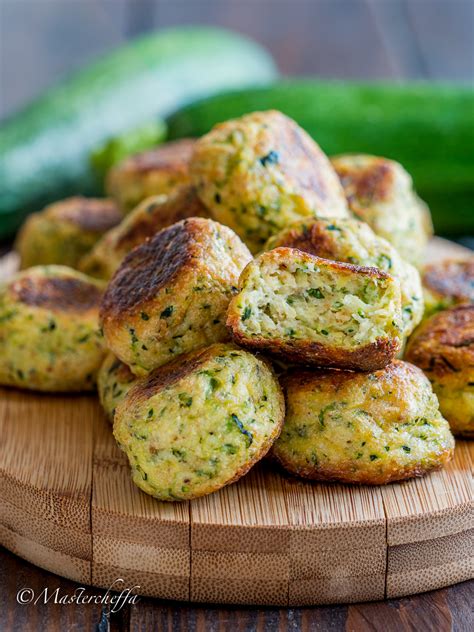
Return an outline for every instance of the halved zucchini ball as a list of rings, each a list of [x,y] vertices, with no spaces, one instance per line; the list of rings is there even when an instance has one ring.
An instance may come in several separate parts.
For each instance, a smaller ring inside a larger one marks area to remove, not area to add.
[[[265,250],[283,246],[298,249],[323,258],[368,267],[375,267],[390,274],[399,280],[401,289],[403,324],[403,336],[408,337],[422,319],[424,310],[423,292],[419,272],[415,267],[403,260],[393,246],[383,238],[376,235],[368,224],[352,219],[332,219],[323,218],[300,221],[283,230],[267,242]]]
[[[227,324],[235,341],[245,347],[264,350],[284,357],[287,361],[322,366],[328,366],[358,370],[372,370],[384,367],[400,351],[403,323],[402,319],[400,283],[395,279],[381,270],[326,260],[295,249],[281,247],[260,255],[245,268],[239,280],[239,292],[231,301],[228,312]]]

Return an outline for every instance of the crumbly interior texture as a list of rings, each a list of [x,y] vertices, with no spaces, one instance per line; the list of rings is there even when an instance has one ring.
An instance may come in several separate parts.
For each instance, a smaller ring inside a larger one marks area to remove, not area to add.
[[[309,341],[351,350],[371,343],[381,338],[398,338],[401,333],[401,308],[399,284],[390,277],[380,278],[360,269],[356,272],[347,268],[344,272],[335,269],[325,260],[311,257],[305,259],[299,258],[298,251],[292,250],[291,258],[284,262],[262,255],[246,268],[241,293],[232,301],[240,317],[239,329],[248,337],[257,336],[267,338]]]
[[[368,224],[352,219],[341,218],[337,219],[320,218],[300,221],[284,229],[266,243],[265,251],[278,247],[293,247],[317,256],[360,266],[375,267],[392,275],[400,281],[403,323],[403,337],[409,336],[422,319],[424,308],[423,293],[419,271],[415,267],[403,260],[391,244],[385,239],[375,234]]]
[[[293,374],[286,381],[287,414],[282,432],[273,449],[274,454],[283,465],[292,472],[308,478],[358,483],[379,484],[423,474],[444,464],[452,455],[454,441],[447,422],[440,414],[437,400],[427,379],[419,369],[407,363],[396,361],[386,369],[370,373],[358,373],[322,371],[311,374]]]
[[[109,421],[113,421],[115,410],[118,405],[124,398],[137,379],[127,366],[118,359],[111,353],[109,353],[101,366],[97,376],[97,388],[100,401],[106,415]]]
[[[17,275],[0,289],[0,383],[38,391],[86,391],[95,389],[96,375],[105,354],[105,346],[98,324],[99,296],[96,303],[83,308],[70,304],[71,293],[92,294],[97,293],[98,285],[88,277],[62,266],[42,266],[29,269]],[[45,305],[40,302],[44,282],[55,283],[56,292],[52,303]],[[19,285],[27,290],[33,299],[29,301],[18,296],[17,289]]]
[[[235,230],[253,252],[258,252],[269,237],[295,220],[320,214],[332,217],[348,216],[347,206],[342,188],[328,159],[315,142],[293,121],[278,111],[255,112],[215,126],[211,132],[197,141],[190,167],[192,180],[203,202],[214,218]]]
[[[188,356],[179,369],[172,365],[167,374],[177,372],[178,376],[167,383],[156,385],[157,380],[164,381],[152,374],[132,388],[117,409],[114,424],[114,435],[129,459],[135,484],[147,493],[163,500],[182,500],[194,498],[212,492],[242,476],[254,462],[265,454],[280,431],[284,413],[284,402],[278,383],[267,363],[232,345],[214,345],[205,351],[203,361]]]
[[[414,192],[411,177],[399,163],[381,157],[359,154],[349,154],[333,157],[331,162],[339,176],[345,191],[350,210],[360,219],[368,223],[375,233],[383,237],[392,244],[404,259],[418,267],[422,264],[425,249],[429,238],[432,233],[432,225],[428,207]]]

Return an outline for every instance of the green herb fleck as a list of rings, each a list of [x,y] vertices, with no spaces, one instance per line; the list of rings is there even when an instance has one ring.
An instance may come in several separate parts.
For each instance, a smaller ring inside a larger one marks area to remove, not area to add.
[[[172,314],[174,310],[174,306],[170,305],[163,310],[160,315],[160,319],[164,319],[170,317]]]
[[[183,406],[190,407],[192,404],[193,400],[192,396],[191,396],[186,393],[181,393],[177,396],[180,402]]]
[[[278,164],[279,160],[279,155],[277,151],[271,150],[269,153],[259,159],[260,163],[264,166],[268,164]]]
[[[223,450],[228,454],[234,455],[235,453],[236,455],[237,450],[236,446],[235,446],[231,444],[224,444],[223,446]]]
[[[246,319],[250,318],[252,311],[251,307],[247,306],[246,306],[243,312],[241,319],[243,321],[248,320]]]
[[[233,412],[231,415],[232,422],[233,421],[238,428],[241,433],[246,437],[246,442],[248,448],[252,443],[253,441],[253,435],[246,429],[245,428],[239,418]]]

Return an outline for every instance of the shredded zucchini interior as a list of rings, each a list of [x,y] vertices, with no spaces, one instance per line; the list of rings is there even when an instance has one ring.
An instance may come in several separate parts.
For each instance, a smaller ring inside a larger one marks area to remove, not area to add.
[[[276,338],[304,339],[324,344],[351,348],[372,342],[379,338],[389,338],[400,335],[401,319],[400,287],[392,278],[381,279],[362,272],[348,274],[317,263],[296,261],[283,265],[272,261],[256,267],[253,275],[247,282],[237,304],[241,314],[242,328],[249,335]]]

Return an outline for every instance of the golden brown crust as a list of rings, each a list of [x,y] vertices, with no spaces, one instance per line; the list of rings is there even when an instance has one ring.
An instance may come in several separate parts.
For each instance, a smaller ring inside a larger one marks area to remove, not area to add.
[[[231,331],[233,340],[242,347],[255,350],[256,349],[284,358],[289,362],[293,362],[304,365],[321,367],[325,366],[351,370],[370,371],[385,367],[396,355],[400,350],[399,340],[387,340],[379,339],[353,351],[344,350],[319,343],[294,340],[285,341],[274,339],[269,339],[259,336],[248,337],[239,330],[239,316],[235,314],[228,316],[227,325]]]
[[[116,248],[122,250],[130,250],[134,247],[164,228],[169,226],[181,220],[193,217],[207,217],[208,213],[198,197],[193,187],[189,186],[182,186],[174,193],[169,196],[164,200],[160,196],[150,201],[146,214],[142,214],[139,219],[130,226],[129,230],[123,233],[117,241]]]
[[[49,207],[53,211],[52,216],[75,224],[85,231],[94,232],[101,234],[119,224],[123,217],[123,215],[114,201],[109,199],[104,199],[88,198],[80,196],[76,196],[65,200]]]
[[[196,140],[189,138],[166,143],[154,149],[134,155],[128,158],[118,166],[118,170],[123,171],[132,171],[138,173],[146,173],[158,169],[161,171],[178,172],[187,173],[189,164]]]
[[[276,455],[272,453],[272,457],[287,471],[299,477],[314,481],[337,482],[342,482],[346,484],[373,485],[382,485],[391,483],[396,481],[400,482],[411,478],[422,477],[430,472],[442,469],[453,458],[454,450],[443,452],[440,456],[440,462],[437,466],[431,467],[428,470],[419,465],[408,467],[395,468],[391,471],[378,474],[374,471],[370,473],[366,471],[356,472],[353,471],[353,464],[349,461],[342,466],[337,468],[323,467],[299,467],[281,455]]]
[[[441,262],[429,265],[425,268],[423,276],[423,285],[432,292],[441,298],[446,297],[453,299],[455,303],[459,303],[474,302],[474,256],[467,259],[461,260],[445,260]]]
[[[181,355],[174,360],[154,370],[145,378],[140,381],[130,394],[128,400],[131,405],[133,405],[152,396],[166,387],[170,387],[180,380],[196,371],[198,367],[214,356],[216,352],[216,345],[202,349]],[[229,348],[228,344],[222,347]]]
[[[441,312],[434,315],[419,328],[409,342],[406,353],[406,359],[419,367],[432,379],[441,380],[474,366],[474,305],[461,305]]]
[[[323,265],[327,268],[332,268],[340,274],[350,277],[356,274],[363,274],[370,277],[384,280],[392,278],[390,274],[376,267],[364,266],[339,261],[335,261],[318,256],[305,251],[298,250],[298,259],[304,262]],[[267,259],[271,258],[277,264],[283,268],[287,265],[289,259],[291,259],[295,248],[281,246],[263,254]],[[245,269],[242,273],[242,278],[245,274]]]
[[[306,391],[311,392],[313,385],[317,380],[318,388],[321,392],[336,393],[348,383],[348,381],[362,385],[367,379],[367,371],[354,373],[343,370],[321,368],[308,370],[293,367],[289,370],[280,378],[280,382],[283,387],[287,389],[297,389],[299,393]],[[374,379],[382,379],[387,383],[396,383],[401,386],[396,388],[402,393],[408,384],[409,376],[422,377],[423,373],[417,366],[400,360],[395,360],[378,372],[374,374]]]
[[[308,223],[303,231],[299,225],[291,230],[285,231],[284,238],[280,239],[278,245],[281,247],[295,248],[313,255],[328,259],[333,259],[335,247],[333,237],[329,234],[325,223],[315,220]]]
[[[144,304],[155,297],[158,291],[166,286],[187,268],[192,268],[195,255],[199,247],[198,242],[199,234],[208,229],[205,219],[191,218],[177,223],[159,232],[151,239],[145,242],[131,252],[126,256],[105,292],[101,307],[101,319],[113,316],[118,318],[126,312],[139,304]]]
[[[301,189],[315,193],[323,202],[332,196],[333,192],[328,186],[323,170],[314,168],[315,164],[321,163],[325,164],[327,159],[321,150],[303,129],[298,126],[295,122],[279,112],[273,110],[270,114],[278,121],[278,126],[275,126],[275,145],[281,155],[279,161],[283,173]],[[301,168],[302,164],[311,166],[313,168]]]
[[[346,196],[350,206],[359,205],[360,200],[372,204],[378,202],[382,202],[390,198],[393,186],[394,176],[392,163],[381,157],[374,157],[366,167],[355,170],[350,166],[346,165],[335,160],[333,164],[344,188],[346,192]]]
[[[80,279],[74,278],[39,276],[31,277],[25,276],[13,281],[9,287],[9,291],[14,299],[30,306],[40,307],[55,312],[85,312],[98,309],[102,296],[102,290],[96,285]]]

